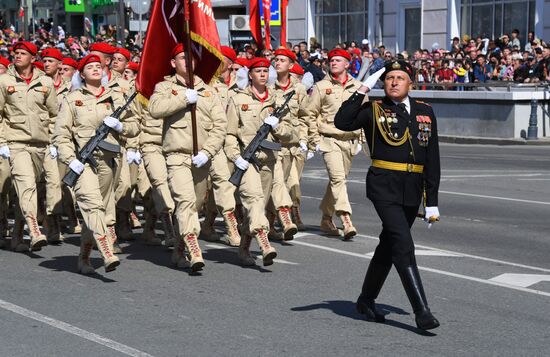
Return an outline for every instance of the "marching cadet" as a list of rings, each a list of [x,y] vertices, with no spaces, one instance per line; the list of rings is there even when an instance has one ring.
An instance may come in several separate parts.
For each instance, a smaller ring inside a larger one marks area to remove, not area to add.
[[[62,211],[63,211],[61,181],[60,172],[57,159],[58,154],[57,149],[53,144],[49,144],[43,165],[46,193],[45,207],[46,215],[46,225],[48,242],[53,244],[60,243],[63,238],[61,234],[60,223]],[[46,48],[41,53],[42,60],[44,64],[44,71],[48,77],[52,78],[59,104],[63,96],[69,91],[70,83],[61,76],[59,72],[63,57],[60,51],[55,48]],[[52,118],[49,128],[50,137],[53,136],[53,132],[55,127],[55,118]]]
[[[302,165],[305,160],[304,155],[308,150],[307,146],[308,136],[307,114],[305,105],[307,97],[306,89],[300,82],[290,76],[290,71],[297,59],[295,53],[285,48],[280,48],[275,51],[274,66],[277,73],[277,79],[273,85],[277,99],[276,104],[282,104],[285,95],[292,91],[296,92],[288,104],[287,116],[292,125],[293,135],[288,139],[281,140],[282,148],[278,156],[274,174],[271,198],[284,232],[283,240],[292,240],[298,229],[297,225],[292,221],[292,215],[298,219],[302,230],[303,226],[298,207],[294,206],[294,201],[290,194],[290,187],[286,184],[292,170],[296,170],[296,166]],[[278,235],[274,231],[274,212],[268,207],[268,218],[270,222],[270,239],[277,239]]]
[[[334,49],[329,52],[330,72],[324,79],[316,83],[309,101],[308,109],[310,114],[311,146],[316,151],[322,153],[329,177],[329,181],[320,208],[323,214],[320,226],[320,230],[330,235],[341,236],[331,219],[335,212],[341,219],[344,230],[344,240],[351,239],[357,232],[351,221],[351,215],[352,211],[347,192],[346,181],[351,168],[353,156],[359,153],[361,149],[361,131],[345,132],[338,129],[334,126],[334,117],[342,102],[346,100],[360,87],[361,83],[350,76],[347,72],[351,58],[349,52],[341,49]]]
[[[270,245],[267,234],[269,230],[269,223],[264,212],[271,194],[274,170],[277,159],[277,154],[270,150],[259,149],[256,155],[259,165],[250,165],[241,155],[241,150],[245,148],[255,136],[258,129],[264,123],[268,124],[273,128],[267,140],[289,140],[293,134],[293,129],[288,118],[280,122],[278,118],[270,115],[274,109],[276,95],[267,86],[270,61],[264,58],[255,58],[248,62],[250,84],[244,89],[236,91],[229,101],[227,114],[228,120],[228,134],[226,140],[225,150],[228,158],[235,163],[235,166],[245,171],[239,189],[241,200],[246,212],[246,220],[244,224],[245,232],[241,238],[239,253],[241,264],[246,265],[254,265],[255,261],[251,256],[249,252],[252,235],[257,240],[262,252],[264,266],[273,264],[273,260],[277,255],[276,250]]]
[[[179,44],[173,49],[172,54],[171,66],[175,69],[175,73],[156,85],[153,95],[150,97],[148,109],[152,117],[156,119],[164,119],[162,143],[168,169],[168,181],[176,207],[175,211],[179,235],[178,240],[182,239],[191,257],[190,266],[193,272],[201,270],[204,266],[201,250],[197,240],[201,228],[197,211],[197,207],[202,207],[205,198],[207,178],[214,158],[223,146],[227,128],[227,120],[220,100],[214,89],[206,84],[198,77],[191,78],[186,67],[187,60],[183,45]],[[196,103],[198,153],[193,156],[193,137],[190,106]],[[187,88],[190,80],[194,81],[194,89]]]
[[[130,61],[131,55],[130,51],[124,48],[123,48],[118,47],[114,49],[113,58],[112,62],[111,67],[112,70],[117,72],[122,75],[123,75],[125,70],[127,66]]]
[[[214,224],[218,209],[222,214],[226,228],[226,234],[222,237],[222,241],[230,246],[239,247],[241,239],[237,219],[235,213],[236,202],[235,197],[235,187],[228,181],[230,177],[230,169],[228,165],[228,161],[224,151],[220,150],[215,156],[212,162],[210,173],[211,188],[208,193],[208,200],[206,206],[205,219],[203,222],[201,234],[206,241],[217,241],[219,238],[214,228]],[[229,92],[229,87],[235,88],[234,77],[230,70],[231,66],[236,59],[235,51],[231,48],[226,46],[222,46],[221,50],[224,57],[224,62],[220,77],[214,82],[213,86],[221,100],[223,108],[227,108]]]
[[[50,142],[49,125],[56,116],[58,111],[58,104],[52,79],[36,68],[32,64],[37,53],[37,48],[33,43],[21,41],[12,46],[16,54],[14,64],[10,65],[7,73],[0,75],[0,110],[4,122],[0,130],[0,155],[5,159],[9,159],[12,181],[15,187],[19,201],[21,212],[28,226],[31,238],[30,250],[36,251],[47,244],[47,240],[40,230],[37,220],[37,179],[42,173],[43,162]],[[23,242],[23,235],[22,228],[20,225],[12,237],[12,248],[17,251],[28,251],[29,247]]]
[[[73,189],[61,182],[62,207],[68,218],[68,225],[66,228],[66,232],[74,234],[80,234],[82,229],[76,210],[76,201]],[[62,84],[56,87],[57,96],[59,105],[61,105],[64,96],[70,92],[72,84],[71,80],[73,75],[77,70],[78,64],[73,58],[62,58],[58,71],[63,80]],[[57,159],[59,174],[61,180],[70,169],[65,164],[58,160]],[[42,55],[44,58],[44,50]]]
[[[107,222],[109,235],[113,244],[115,255],[123,252],[118,242],[118,237],[124,240],[128,240],[132,239],[132,233],[129,222],[129,217],[132,210],[131,183],[130,171],[127,159],[127,146],[124,138],[122,138],[122,149],[123,159],[121,162],[121,169],[118,181],[115,184],[115,198],[116,206],[115,215],[107,215]],[[116,49],[103,41],[90,45],[90,54],[96,55],[100,58],[103,72],[102,83],[106,88],[114,89],[124,95],[130,94],[130,84],[122,78],[120,73],[110,69]]]
[[[79,64],[79,70],[83,83],[81,88],[76,89],[65,97],[57,120],[53,142],[58,149],[59,159],[80,176],[74,188],[76,198],[84,219],[85,225],[82,233],[78,269],[83,274],[92,274],[94,270],[90,263],[90,255],[94,240],[103,258],[106,272],[114,270],[120,263],[119,259],[114,255],[112,243],[109,236],[107,216],[114,214],[114,185],[120,172],[122,156],[120,150],[123,137],[135,137],[139,131],[139,125],[130,110],[123,113],[120,119],[109,116],[115,109],[125,103],[125,99],[121,92],[102,85],[102,69],[100,56],[90,54],[82,59]],[[114,146],[113,151],[102,149],[93,153],[98,165],[95,169],[87,163],[80,162],[76,155],[95,134],[96,130],[103,123],[112,129],[104,141]]]
[[[367,271],[361,293],[357,302],[357,310],[371,321],[384,322],[384,316],[376,310],[375,302],[393,263],[399,275],[415,314],[415,320],[418,328],[426,330],[438,327],[440,323],[430,312],[416,262],[413,242],[410,229],[415,221],[420,203],[424,194],[426,219],[430,224],[439,220],[438,193],[440,178],[440,162],[436,118],[432,109],[428,104],[413,99],[408,96],[414,76],[412,67],[404,61],[390,61],[385,67],[368,78],[361,88],[344,103],[335,118],[335,126],[345,131],[365,130],[372,159],[372,163],[367,175],[367,196],[372,202],[382,222],[382,229],[379,242]],[[378,76],[383,76],[385,99],[364,103],[366,94],[374,85]],[[375,79],[369,82],[374,75]]]
[[[7,211],[9,207],[9,193],[11,185],[10,171],[9,164],[9,160],[0,156],[0,248],[5,247],[5,241],[2,239],[9,234],[9,227],[7,217]],[[0,55],[0,75],[6,72],[11,62],[6,58]],[[3,125],[1,114],[0,116],[0,126]],[[0,108],[0,114],[2,111]]]
[[[71,58],[66,57],[62,59],[62,62],[61,67],[59,73],[65,78],[69,80],[71,79],[73,75],[76,71],[78,67],[78,62],[75,60]]]
[[[126,68],[123,73],[123,78],[128,81],[134,81],[137,76],[139,69],[139,64],[135,62],[129,62],[126,67]]]

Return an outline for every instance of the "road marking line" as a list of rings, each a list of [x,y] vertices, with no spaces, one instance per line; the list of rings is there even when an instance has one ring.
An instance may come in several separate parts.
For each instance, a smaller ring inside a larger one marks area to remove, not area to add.
[[[524,292],[532,293],[538,295],[546,296],[550,297],[550,292],[546,292],[538,290],[526,288],[501,282],[478,278],[474,277],[450,272],[442,270],[419,266],[418,269],[424,271],[430,272],[438,274],[457,278],[476,282],[488,285],[497,286],[507,288]],[[335,252],[341,254],[352,256],[370,260],[370,258],[364,254],[360,254],[337,249],[295,240],[293,244],[305,246],[328,251]]]
[[[550,179],[537,178],[534,178],[530,179],[517,179],[520,181],[550,181]]]
[[[516,202],[536,204],[545,205],[550,205],[550,202],[537,201],[531,200],[518,199],[505,197],[484,195],[468,193],[457,192],[451,191],[446,191],[440,190],[439,193],[471,197],[484,198],[500,200]],[[319,177],[315,175],[305,174],[302,176],[310,179],[329,180],[325,177]],[[364,180],[347,179],[347,183],[365,184]]]
[[[527,203],[537,204],[544,205],[550,205],[550,202],[537,201],[520,199],[511,198],[495,196],[483,195],[477,194],[465,193],[449,191],[441,191],[440,189],[439,193],[443,193],[447,194],[463,196],[482,198],[487,198],[492,199],[509,201]]]
[[[289,261],[280,259],[274,259],[274,262],[282,264],[293,265],[299,265],[299,263]]]
[[[530,274],[519,274],[505,273],[490,279],[489,280],[502,283],[519,286],[525,288],[543,281],[550,281],[550,275]]]
[[[66,332],[117,351],[129,356],[142,357],[154,357],[149,354],[112,340],[91,332],[84,330],[72,325],[22,307],[0,299],[0,308],[10,311],[14,313],[43,323]]]
[[[232,249],[233,247],[223,245],[219,244],[206,244],[205,247],[216,249]]]

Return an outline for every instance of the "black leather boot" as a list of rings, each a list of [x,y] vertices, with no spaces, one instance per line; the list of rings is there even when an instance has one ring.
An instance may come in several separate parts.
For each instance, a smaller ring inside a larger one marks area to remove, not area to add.
[[[371,261],[368,268],[364,281],[361,294],[357,300],[356,307],[358,312],[366,317],[367,321],[385,322],[385,318],[384,315],[376,310],[375,300],[378,296],[380,291],[391,268],[391,263],[388,265],[384,265]]]
[[[417,266],[413,265],[414,266],[409,266],[403,269],[397,269],[409,300],[415,314],[415,320],[418,328],[424,330],[428,330],[436,328],[440,326],[439,322],[432,314],[429,309],[419,273]]]

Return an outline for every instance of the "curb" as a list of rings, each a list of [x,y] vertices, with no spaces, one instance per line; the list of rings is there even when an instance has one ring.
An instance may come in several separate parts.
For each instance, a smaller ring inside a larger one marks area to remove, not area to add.
[[[444,143],[465,144],[497,145],[520,145],[543,146],[550,146],[550,137],[541,138],[534,140],[530,140],[511,138],[501,138],[479,137],[467,137],[459,136],[439,135],[439,141]]]

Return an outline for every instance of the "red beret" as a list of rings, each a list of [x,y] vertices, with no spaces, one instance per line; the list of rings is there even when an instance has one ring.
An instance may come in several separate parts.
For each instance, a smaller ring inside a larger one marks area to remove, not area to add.
[[[116,48],[115,51],[115,53],[118,53],[122,55],[129,61],[130,61],[131,55],[130,51],[124,48]]]
[[[58,49],[54,48],[47,48],[41,51],[41,57],[43,58],[50,57],[59,60],[60,62],[63,58],[62,54]]]
[[[42,62],[36,61],[32,63],[33,66],[41,70],[42,71],[44,71],[44,64]]]
[[[104,42],[96,42],[98,43],[93,43],[89,48],[90,51],[94,51],[99,52],[110,55],[114,54],[116,49],[112,46]]]
[[[171,57],[174,58],[180,53],[184,52],[183,44],[179,43],[180,44],[176,45],[172,51],[172,53]]]
[[[37,46],[33,44],[30,42],[25,41],[21,41],[16,43],[13,45],[13,51],[20,49],[24,50],[28,52],[32,55],[34,56],[36,55],[38,50]]]
[[[236,53],[233,48],[226,46],[221,46],[221,51],[224,56],[228,58],[234,63],[237,58]]]
[[[238,57],[240,58],[235,58],[237,59],[233,62],[243,67],[247,67],[249,66],[249,62],[246,58]]]
[[[130,62],[128,63],[126,68],[131,70],[135,72],[138,72],[139,70],[139,63],[134,62]]]
[[[89,54],[80,60],[78,66],[78,70],[81,72],[87,64],[97,62],[101,63],[101,61],[100,57],[94,54]]]
[[[11,63],[8,59],[2,56],[0,56],[0,65],[2,65],[6,67],[7,68]]]
[[[294,61],[297,61],[297,57],[295,53],[285,48],[278,48],[274,53],[275,56],[280,55],[286,56],[287,57]]]
[[[271,63],[268,59],[261,57],[255,57],[249,61],[248,68],[250,69],[264,67],[268,68],[271,64]]]
[[[328,54],[329,61],[332,57],[334,57],[338,56],[346,58],[347,60],[351,60],[351,56],[348,51],[341,49],[338,48],[331,50]]]
[[[305,73],[304,69],[297,63],[293,63],[295,64],[290,68],[290,72],[299,75],[304,75]]]
[[[76,60],[67,57],[62,59],[62,63],[63,65],[67,65],[72,67],[76,69],[78,68],[78,63]]]

